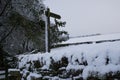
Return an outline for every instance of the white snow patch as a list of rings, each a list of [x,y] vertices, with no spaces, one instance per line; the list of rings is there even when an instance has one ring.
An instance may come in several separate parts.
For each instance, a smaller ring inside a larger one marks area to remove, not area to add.
[[[40,76],[42,75],[35,73],[30,73],[30,74],[27,78],[27,80],[32,80],[31,77],[35,78],[34,79],[42,77]]]
[[[106,40],[111,40],[120,39],[120,33],[117,34],[113,34],[101,35],[94,36],[88,37],[82,37],[76,38],[72,38],[67,41],[60,43],[58,44],[66,44],[77,43],[84,42],[88,42],[93,41],[91,42],[99,41],[103,40],[101,41]]]
[[[31,62],[37,60],[38,60],[43,63],[43,67],[40,69],[49,69],[49,67],[51,63],[51,57],[54,61],[58,62],[56,61],[62,60],[60,59],[64,57],[68,58],[68,64],[66,68],[67,70],[74,69],[76,70],[83,69],[82,77],[84,78],[88,78],[87,77],[92,74],[90,73],[94,74],[103,75],[110,72],[115,72],[120,71],[120,41],[115,41],[117,42],[111,42],[96,44],[92,44],[76,45],[72,46],[64,47],[53,49],[52,48],[51,53],[46,53],[42,54],[40,53],[36,54],[22,55],[19,56],[19,60],[20,60],[19,64],[19,68],[22,68],[26,66],[26,68],[28,67],[27,62]],[[116,36],[116,39],[120,38],[120,36],[111,35],[115,38]],[[58,77],[53,78],[55,79]],[[109,38],[110,36],[110,35],[108,36]],[[97,36],[96,38],[98,38]],[[107,60],[108,58],[108,62]],[[83,63],[84,61],[84,65]]]

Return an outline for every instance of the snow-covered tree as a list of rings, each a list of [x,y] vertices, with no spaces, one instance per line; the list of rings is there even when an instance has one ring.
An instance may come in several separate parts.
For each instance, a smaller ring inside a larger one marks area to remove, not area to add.
[[[42,28],[44,27],[43,12],[45,9],[45,5],[43,4],[43,0],[0,0],[0,45],[4,46],[1,49],[8,53],[13,54],[17,54],[26,52],[31,51],[35,49],[37,49],[41,51],[44,51],[44,34],[45,34],[43,29]]]
[[[60,30],[59,27],[65,27],[66,22],[63,22],[59,21],[61,22],[56,21],[58,22],[54,21],[57,22],[55,24],[51,24],[50,31],[50,41],[51,45],[53,45],[60,42],[65,41],[69,39],[69,35],[67,31]]]

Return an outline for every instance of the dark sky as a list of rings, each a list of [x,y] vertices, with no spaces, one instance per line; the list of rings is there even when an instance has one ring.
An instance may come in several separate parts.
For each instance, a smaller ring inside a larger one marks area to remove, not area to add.
[[[46,0],[43,2],[47,5],[46,6],[50,7],[51,11],[60,14],[62,16],[62,20],[67,22],[67,24],[65,30],[67,30],[70,34],[70,36],[76,36],[90,34],[94,34],[99,33],[104,34],[115,33],[120,32],[120,0]]]

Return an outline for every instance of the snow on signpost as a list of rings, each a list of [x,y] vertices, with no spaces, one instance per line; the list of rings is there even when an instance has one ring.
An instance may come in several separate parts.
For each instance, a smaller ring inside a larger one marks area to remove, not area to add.
[[[46,17],[45,26],[45,52],[50,52],[50,30],[49,32],[50,28],[49,30],[50,26],[50,17],[52,17],[56,19],[61,19],[61,16],[57,14],[50,12],[50,9],[48,7],[47,10],[45,13]]]

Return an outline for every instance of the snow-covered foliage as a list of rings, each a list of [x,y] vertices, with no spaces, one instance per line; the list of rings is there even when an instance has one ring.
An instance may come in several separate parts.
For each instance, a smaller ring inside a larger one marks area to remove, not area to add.
[[[44,9],[45,11],[45,5],[43,4],[43,0],[19,0],[15,1],[17,0],[12,0],[12,3],[13,11],[15,11],[22,15],[30,20],[38,22],[39,20],[40,18],[41,20],[41,14],[42,16]]]
[[[1,49],[6,52],[13,55],[19,54],[32,51],[33,50],[38,49],[40,51],[46,51],[44,50],[45,32],[44,28],[45,26],[45,22],[44,17],[45,19],[45,14],[43,14],[45,11],[46,6],[44,5],[43,0],[0,0],[0,14],[2,11],[2,15],[0,15],[0,46],[2,46]]]
[[[119,77],[120,73],[120,41],[116,41],[118,42],[109,42],[98,44],[88,44],[73,46],[66,47],[62,48],[52,49],[51,53],[43,53],[45,54],[39,53],[35,54],[21,55],[19,57],[19,64],[18,68],[20,68],[22,73],[23,74],[25,75],[24,71],[26,71],[30,73],[32,72],[33,73],[41,75],[43,79],[44,78],[48,77],[51,79],[57,78],[58,79],[73,78],[71,79],[80,78],[78,79],[82,78],[86,79],[91,76],[94,77],[103,78],[101,79],[105,78],[106,74],[108,76],[116,76],[117,73]],[[29,75],[28,77],[30,77]],[[56,76],[58,77],[55,77]]]

